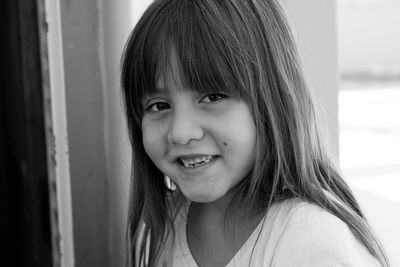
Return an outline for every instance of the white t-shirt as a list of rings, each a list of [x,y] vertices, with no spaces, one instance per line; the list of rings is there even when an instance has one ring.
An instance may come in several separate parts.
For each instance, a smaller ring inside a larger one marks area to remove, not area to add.
[[[380,265],[363,244],[356,237],[342,220],[316,205],[296,199],[291,199],[273,205],[264,219],[259,224],[247,240],[225,267],[262,266],[287,267],[333,267],[337,266],[348,267],[375,267]],[[156,266],[191,267],[197,267],[198,265],[192,255],[188,246],[186,232],[186,219],[190,205],[188,201],[180,210],[174,221],[176,230],[175,245],[170,237]]]

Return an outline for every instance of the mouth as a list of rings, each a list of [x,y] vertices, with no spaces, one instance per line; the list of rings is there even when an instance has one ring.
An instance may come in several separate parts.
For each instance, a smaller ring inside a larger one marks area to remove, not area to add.
[[[207,164],[213,161],[220,156],[214,155],[197,155],[195,156],[185,156],[179,157],[176,161],[176,163],[183,167],[188,168],[196,168]]]

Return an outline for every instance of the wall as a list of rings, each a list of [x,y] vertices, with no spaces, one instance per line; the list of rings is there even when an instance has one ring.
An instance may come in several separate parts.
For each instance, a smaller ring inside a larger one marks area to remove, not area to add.
[[[339,154],[338,133],[338,65],[336,13],[336,1],[304,0],[300,1],[296,0],[281,0],[287,12],[298,46],[305,72],[312,90],[315,96],[316,102],[320,112],[322,126],[329,145],[329,151],[336,163],[338,163]]]
[[[103,53],[104,57],[103,66],[103,73],[105,87],[104,94],[104,100],[106,111],[107,132],[105,142],[106,142],[109,176],[108,201],[109,199],[109,246],[111,266],[121,266],[125,263],[126,253],[125,240],[129,193],[129,181],[131,152],[127,132],[127,127],[122,107],[122,101],[119,82],[120,74],[120,60],[124,45],[133,27],[144,11],[151,2],[150,0],[132,1],[124,0],[119,2],[102,1],[102,26]]]
[[[102,4],[101,12],[102,18],[102,61],[102,73],[104,81],[104,94],[106,134],[105,139],[107,155],[108,181],[108,193],[107,197],[109,209],[108,226],[108,239],[109,237],[108,249],[110,253],[110,266],[124,266],[126,255],[125,238],[129,193],[130,157],[131,153],[125,120],[125,116],[122,109],[122,100],[119,81],[120,75],[120,60],[122,51],[126,40],[134,24],[132,12],[132,1],[127,0],[113,1],[106,1],[100,1]]]
[[[102,60],[99,21],[99,8],[97,0],[70,0],[61,2],[61,12],[65,78],[65,85],[69,147],[72,204],[75,256],[76,266],[80,267],[94,266],[98,267],[109,266],[108,233],[108,193],[107,188],[108,182],[107,178],[105,137],[106,129],[103,90]]]
[[[338,37],[339,51],[340,69],[342,73],[350,74],[378,72],[377,73],[387,72],[399,75],[400,71],[400,55],[399,51],[400,47],[400,1],[396,0],[365,0],[361,1],[351,0],[338,0],[338,27],[339,39]]]

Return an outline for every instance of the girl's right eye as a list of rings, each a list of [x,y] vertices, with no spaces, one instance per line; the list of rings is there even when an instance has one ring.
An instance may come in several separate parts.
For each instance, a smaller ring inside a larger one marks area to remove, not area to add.
[[[168,103],[164,102],[156,102],[158,103],[154,103],[150,105],[146,108],[146,111],[153,112],[157,112],[168,109],[169,107],[170,109],[170,105]]]

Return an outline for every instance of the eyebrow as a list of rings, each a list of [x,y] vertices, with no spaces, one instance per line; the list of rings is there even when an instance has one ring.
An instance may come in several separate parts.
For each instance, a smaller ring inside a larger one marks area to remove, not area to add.
[[[162,95],[169,94],[169,89],[167,88],[156,86],[155,85],[155,90],[153,92],[146,94],[145,93],[145,98],[146,96],[148,97],[153,95],[162,94]]]
[[[160,95],[164,95],[168,93],[168,89],[161,87],[156,86],[154,91],[150,93],[146,93],[142,98],[140,101],[141,105],[144,107],[149,98],[150,98],[154,96]]]
[[[163,87],[157,86],[156,84],[155,89],[155,93],[163,93],[167,91],[168,91],[168,89]]]

